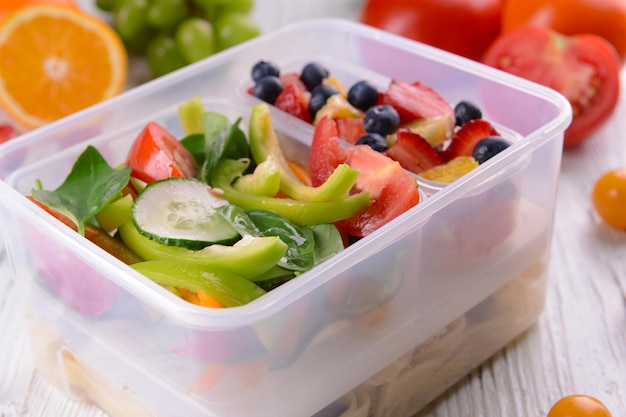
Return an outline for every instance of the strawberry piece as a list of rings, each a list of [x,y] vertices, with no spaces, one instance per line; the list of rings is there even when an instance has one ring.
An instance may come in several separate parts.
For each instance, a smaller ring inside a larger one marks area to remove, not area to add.
[[[466,123],[456,132],[447,148],[442,153],[443,161],[450,161],[459,156],[472,156],[473,150],[477,142],[489,136],[495,136],[499,135],[496,129],[487,121],[483,119],[476,119]]]
[[[384,100],[386,104],[390,105],[395,108],[400,116],[400,123],[402,124],[410,122],[417,119],[427,119],[440,117],[447,114],[454,114],[454,109],[439,93],[430,87],[420,82],[415,82],[410,84],[397,80],[392,80],[385,94]]]
[[[423,137],[416,133],[409,130],[399,130],[397,133],[397,142],[383,153],[395,161],[398,161],[403,168],[416,174],[420,173],[443,163],[440,155]]]
[[[310,98],[310,94],[308,91],[300,89],[298,85],[295,83],[286,86],[276,99],[274,106],[296,117],[311,124],[312,120],[308,110],[308,105]]]
[[[305,84],[301,80],[300,74],[295,72],[290,72],[282,75],[279,78],[284,88],[290,85],[295,85],[298,90],[307,91]]]
[[[336,120],[339,136],[344,140],[352,144],[356,144],[356,143],[359,138],[367,133],[364,128],[363,122],[363,118],[338,118],[334,120]]]

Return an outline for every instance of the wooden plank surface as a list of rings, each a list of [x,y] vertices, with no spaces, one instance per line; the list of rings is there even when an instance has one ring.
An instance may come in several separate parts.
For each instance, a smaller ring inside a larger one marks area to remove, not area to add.
[[[616,417],[626,416],[626,280],[626,233],[612,230],[601,223],[591,208],[590,195],[595,180],[608,169],[626,165],[626,99],[622,97],[618,109],[610,121],[594,137],[579,148],[565,153],[562,166],[554,233],[546,309],[536,325],[478,368],[420,413],[418,417],[544,417],[555,401],[566,394],[581,393],[592,395],[602,400]],[[103,413],[90,405],[75,403],[53,388],[35,371],[23,330],[17,316],[17,295],[9,280],[9,275],[3,257],[0,266],[0,416],[62,417],[106,417]],[[298,20],[329,16],[355,19],[360,2],[355,0],[258,0],[254,16],[266,32]]]

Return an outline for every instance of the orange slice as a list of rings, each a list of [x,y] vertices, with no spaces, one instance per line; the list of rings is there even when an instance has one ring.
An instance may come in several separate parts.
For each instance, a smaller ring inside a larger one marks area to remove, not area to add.
[[[72,8],[47,5],[36,5],[21,8],[7,16],[0,24],[0,106],[18,123],[26,128],[36,128],[119,94],[123,90],[127,75],[127,55],[120,38],[108,24],[91,15]]]

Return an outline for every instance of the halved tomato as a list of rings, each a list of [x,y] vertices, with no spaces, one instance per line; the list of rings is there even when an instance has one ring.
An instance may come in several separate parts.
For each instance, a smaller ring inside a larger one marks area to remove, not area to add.
[[[149,122],[134,141],[127,156],[126,163],[132,170],[132,175],[137,178],[148,183],[171,177],[195,177],[197,173],[197,165],[193,156],[177,139],[164,128],[156,122]]]
[[[309,164],[314,185],[318,185],[324,182],[339,163],[346,163],[353,168],[359,170],[359,176],[352,192],[368,191],[370,195],[370,205],[358,214],[335,224],[342,231],[350,235],[358,237],[365,237],[419,203],[420,199],[416,180],[403,169],[399,163],[365,145],[354,145],[342,149],[336,121],[325,116],[317,125],[312,143]]]
[[[579,144],[596,131],[612,114],[617,105],[620,87],[620,71],[621,63],[615,49],[605,38],[590,34],[567,37],[545,27],[524,26],[503,34],[492,44],[483,58],[483,63],[557,90],[569,100],[573,110],[573,121],[565,132],[564,146],[569,147]]]
[[[510,0],[503,6],[502,15],[502,32],[507,32],[521,26],[531,25],[548,27],[564,35],[593,34],[601,36],[613,44],[621,58],[623,63],[626,59],[626,2],[622,0]]]

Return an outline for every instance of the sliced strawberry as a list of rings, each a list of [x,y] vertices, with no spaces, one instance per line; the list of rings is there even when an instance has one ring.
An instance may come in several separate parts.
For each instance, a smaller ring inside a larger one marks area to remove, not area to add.
[[[409,130],[399,130],[397,133],[397,140],[394,145],[384,152],[389,157],[394,160],[398,161],[403,168],[417,174],[439,165],[443,162],[439,154],[423,137],[416,133]]]
[[[301,81],[300,74],[295,72],[291,72],[281,75],[279,78],[281,82],[285,88],[290,85],[294,85],[300,90],[307,91],[305,84]]]
[[[336,119],[339,136],[344,140],[352,144],[356,144],[357,140],[366,133],[363,124],[363,118],[339,118]]]
[[[415,82],[411,84],[397,80],[392,80],[385,94],[384,103],[390,105],[398,111],[401,124],[407,123],[417,119],[427,119],[439,117],[448,114],[454,114],[454,109],[439,93],[430,87],[420,82]]]
[[[296,117],[311,124],[312,120],[308,110],[308,105],[310,98],[310,94],[308,91],[300,89],[297,84],[291,84],[286,86],[276,99],[274,106]]]
[[[456,132],[447,148],[442,152],[442,156],[445,161],[449,161],[459,156],[471,156],[476,143],[489,136],[499,135],[496,129],[487,121],[483,119],[476,119],[466,123]]]

